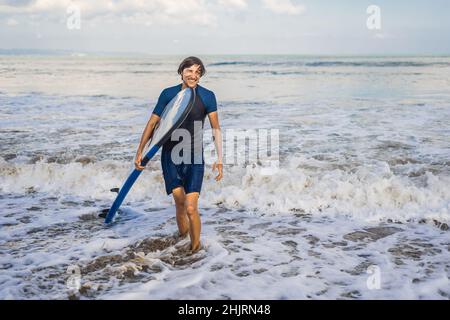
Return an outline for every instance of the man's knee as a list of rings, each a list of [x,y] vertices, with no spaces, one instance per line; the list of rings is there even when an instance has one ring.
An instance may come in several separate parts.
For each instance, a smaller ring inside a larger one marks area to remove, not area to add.
[[[187,204],[186,207],[186,211],[188,216],[191,216],[196,214],[197,213],[197,209],[196,206],[195,206],[191,204]]]
[[[173,196],[177,209],[183,209],[185,205],[186,198],[183,191],[181,189],[177,188],[173,190]]]
[[[175,199],[175,205],[177,209],[184,209],[185,205],[185,200],[183,199]]]

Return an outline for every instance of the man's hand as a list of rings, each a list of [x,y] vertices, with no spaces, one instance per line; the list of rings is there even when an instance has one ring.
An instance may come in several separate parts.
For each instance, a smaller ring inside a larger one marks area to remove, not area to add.
[[[212,168],[213,172],[217,167],[218,173],[218,174],[215,178],[216,181],[220,181],[222,179],[223,175],[223,164],[221,163],[214,162],[213,166],[212,164]]]
[[[140,165],[142,160],[142,156],[141,152],[137,152],[134,163],[135,164],[135,168],[138,170],[142,171],[145,167],[144,167]]]

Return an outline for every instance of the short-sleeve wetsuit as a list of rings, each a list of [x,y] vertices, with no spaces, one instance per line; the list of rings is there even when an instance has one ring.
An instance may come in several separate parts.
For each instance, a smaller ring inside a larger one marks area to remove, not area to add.
[[[172,135],[171,139],[165,142],[162,148],[161,159],[161,163],[165,184],[165,188],[168,195],[171,194],[174,188],[182,186],[186,193],[196,192],[200,193],[203,179],[204,169],[203,144],[203,125],[207,114],[217,111],[217,104],[215,94],[211,91],[199,85],[194,88],[196,93],[196,97],[193,108],[180,126],[178,130],[187,130],[186,133],[189,133],[189,139],[185,141],[176,131]],[[182,84],[164,89],[161,93],[153,112],[160,117],[165,107],[181,90]],[[190,150],[190,157],[183,157],[183,151]],[[181,159],[188,159],[187,161]]]

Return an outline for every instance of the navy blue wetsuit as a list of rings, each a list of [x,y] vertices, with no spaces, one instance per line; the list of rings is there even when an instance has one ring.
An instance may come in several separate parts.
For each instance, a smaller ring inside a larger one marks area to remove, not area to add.
[[[161,161],[162,168],[165,184],[165,188],[168,195],[171,194],[174,188],[182,186],[186,193],[196,192],[200,193],[203,179],[204,169],[203,146],[203,125],[207,114],[218,110],[215,96],[213,92],[199,85],[195,87],[196,95],[194,106],[179,128],[189,131],[189,137],[188,141],[184,141],[174,132],[169,140],[162,146]],[[164,89],[160,95],[157,104],[152,112],[160,117],[165,107],[181,90],[182,84],[174,86]],[[190,150],[189,161],[180,161],[185,150]],[[188,148],[178,148],[183,145]]]

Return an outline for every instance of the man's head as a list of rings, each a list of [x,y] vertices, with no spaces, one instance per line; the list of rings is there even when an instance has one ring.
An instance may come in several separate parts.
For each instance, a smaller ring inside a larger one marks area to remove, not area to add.
[[[180,65],[178,69],[178,74],[180,74],[183,81],[188,87],[194,88],[198,83],[200,79],[206,72],[205,68],[202,62],[199,58],[191,56],[183,60]]]

